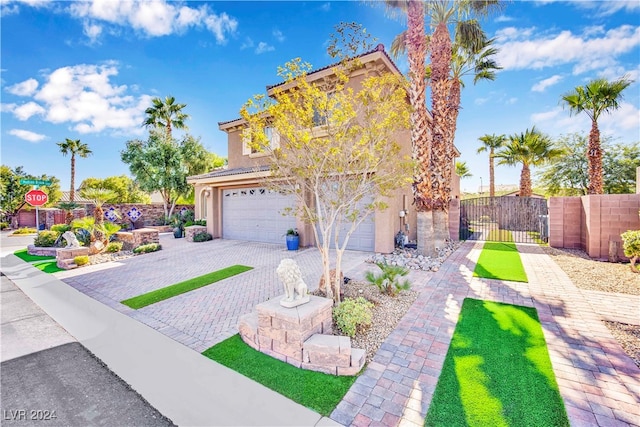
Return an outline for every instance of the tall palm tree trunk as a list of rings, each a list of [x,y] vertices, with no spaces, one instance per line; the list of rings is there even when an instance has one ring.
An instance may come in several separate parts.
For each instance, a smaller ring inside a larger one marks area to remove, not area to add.
[[[72,153],[71,158],[71,164],[70,191],[69,198],[70,202],[74,202],[75,200],[75,154]]]
[[[440,22],[436,28],[431,41],[431,57],[432,71],[431,78],[432,100],[432,112],[433,120],[432,125],[433,141],[430,166],[431,170],[432,187],[434,191],[433,219],[434,223],[434,247],[443,248],[449,236],[448,227],[448,208],[451,191],[451,176],[453,165],[453,147],[449,148],[451,135],[452,135],[450,117],[450,98],[451,82],[450,78],[451,44],[450,36],[446,23]]]
[[[532,193],[531,182],[531,176],[529,164],[523,163],[520,180],[520,197],[531,197]]]
[[[600,133],[596,121],[592,119],[592,125],[589,137],[589,141],[587,154],[588,162],[588,173],[589,181],[588,194],[603,194],[603,181],[602,158],[602,151],[600,143]]]
[[[425,63],[427,48],[425,38],[424,15],[424,3],[420,0],[409,0],[407,7],[407,40],[410,80],[409,94],[411,104],[413,108],[411,115],[411,130],[412,152],[413,158],[416,162],[416,168],[412,187],[417,213],[417,247],[420,254],[434,256],[433,235],[432,204],[433,204],[430,171],[431,148],[432,142],[429,127],[426,102]]]
[[[489,195],[491,198],[495,197],[495,176],[494,155],[494,149],[492,148],[490,149],[489,160],[489,169],[490,189]]]

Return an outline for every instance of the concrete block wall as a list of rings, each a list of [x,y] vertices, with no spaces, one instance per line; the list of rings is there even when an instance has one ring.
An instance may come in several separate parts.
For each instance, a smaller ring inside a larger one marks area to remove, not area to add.
[[[578,197],[552,197],[549,201],[550,234],[549,239],[550,246],[561,248],[579,248],[588,253],[590,257],[598,259],[607,259],[609,252],[609,242],[616,242],[618,246],[618,257],[625,259],[620,234],[628,230],[640,230],[640,218],[638,214],[640,207],[640,194],[623,194],[621,195],[590,195]]]

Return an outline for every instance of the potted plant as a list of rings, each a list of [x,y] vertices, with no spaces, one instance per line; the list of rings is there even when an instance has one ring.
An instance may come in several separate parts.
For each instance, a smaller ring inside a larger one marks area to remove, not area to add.
[[[184,226],[183,219],[180,214],[176,214],[172,215],[172,221],[174,236],[176,238],[182,238],[184,233]]]
[[[298,250],[299,246],[299,234],[297,230],[298,229],[291,228],[287,230],[286,235],[286,239],[287,249],[290,250]]]

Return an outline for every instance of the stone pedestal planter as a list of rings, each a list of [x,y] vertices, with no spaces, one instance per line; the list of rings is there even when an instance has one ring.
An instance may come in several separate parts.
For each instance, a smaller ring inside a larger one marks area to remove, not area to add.
[[[56,263],[59,268],[67,270],[72,269],[77,267],[73,259],[78,256],[89,256],[89,247],[81,247],[79,248],[58,248],[56,252]]]
[[[196,225],[191,225],[193,226],[186,227],[185,230],[185,236],[187,241],[189,242],[193,242],[194,240],[193,241],[194,236],[200,233],[206,233],[206,226]]]
[[[356,375],[364,365],[366,355],[364,350],[351,348],[351,338],[332,335],[332,300],[311,295],[308,303],[292,308],[283,307],[280,303],[284,296],[280,296],[256,306],[256,311],[241,317],[239,323],[240,335],[247,344],[259,351],[300,368],[318,371],[336,375]]]

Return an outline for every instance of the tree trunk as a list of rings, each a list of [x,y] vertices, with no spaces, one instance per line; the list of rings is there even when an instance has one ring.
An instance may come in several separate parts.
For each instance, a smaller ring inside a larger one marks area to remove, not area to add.
[[[433,217],[433,211],[417,211],[417,249],[420,254],[427,256],[434,257],[435,255]]]
[[[75,155],[73,152],[71,155],[71,165],[70,190],[69,201],[74,203],[75,199],[75,188],[74,184],[75,180]]]
[[[439,209],[433,211],[433,219],[434,247],[437,249],[442,249],[446,246],[447,242],[450,238],[449,230],[448,211]]]
[[[588,169],[589,183],[588,194],[603,194],[603,181],[602,158],[602,152],[600,142],[600,134],[596,121],[592,119],[592,125],[589,137],[589,142],[587,154],[588,162]]]
[[[520,180],[520,188],[519,195],[522,197],[531,197],[532,193],[531,182],[531,178],[530,169],[528,164],[523,164]]]
[[[489,167],[490,191],[489,195],[491,198],[495,197],[495,178],[494,157],[494,150],[495,149],[491,148],[489,158]]]

